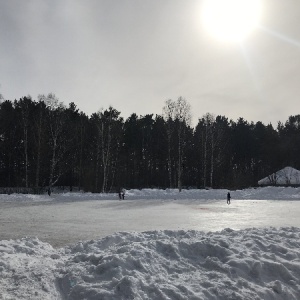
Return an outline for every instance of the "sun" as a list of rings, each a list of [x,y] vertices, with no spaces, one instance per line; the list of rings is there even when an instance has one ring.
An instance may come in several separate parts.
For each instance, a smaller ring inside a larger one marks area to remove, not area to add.
[[[203,0],[202,13],[201,18],[205,27],[209,33],[218,39],[224,41],[239,42],[246,38],[257,26],[260,20],[262,8],[261,0]]]

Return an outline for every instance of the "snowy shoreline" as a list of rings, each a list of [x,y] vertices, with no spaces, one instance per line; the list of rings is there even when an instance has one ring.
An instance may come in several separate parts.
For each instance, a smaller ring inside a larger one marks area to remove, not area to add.
[[[270,187],[249,188],[241,190],[215,189],[184,189],[180,192],[176,189],[145,189],[137,190],[139,189],[126,190],[125,199],[136,200],[156,199],[173,200],[195,199],[206,200],[221,200],[226,199],[227,192],[230,191],[233,201],[234,199],[245,200],[300,200],[300,187]],[[118,196],[117,193],[107,193],[63,192],[58,193],[52,193],[50,197],[45,194],[41,195],[27,194],[13,194],[9,195],[5,194],[0,194],[0,201],[50,201],[54,200],[59,201],[73,201],[96,200],[117,200]]]

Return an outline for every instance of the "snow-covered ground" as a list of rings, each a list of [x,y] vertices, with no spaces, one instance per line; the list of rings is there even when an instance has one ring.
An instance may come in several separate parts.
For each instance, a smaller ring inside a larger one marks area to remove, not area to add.
[[[0,195],[0,299],[169,299],[300,299],[300,200],[300,188],[266,188],[231,191],[232,201],[230,206],[226,204],[227,190],[185,190],[180,193],[176,190],[131,190],[126,192],[125,201],[119,201],[115,194],[69,193],[37,196],[29,195]]]

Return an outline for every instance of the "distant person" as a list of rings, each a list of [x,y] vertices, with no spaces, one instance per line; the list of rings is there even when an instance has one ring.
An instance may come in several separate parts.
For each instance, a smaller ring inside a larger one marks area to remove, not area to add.
[[[118,193],[119,199],[120,201],[122,198],[121,190],[120,189]]]
[[[122,196],[121,194],[123,201],[125,198],[125,189],[122,189]]]
[[[231,196],[229,191],[227,194],[227,204],[231,204],[230,203]]]

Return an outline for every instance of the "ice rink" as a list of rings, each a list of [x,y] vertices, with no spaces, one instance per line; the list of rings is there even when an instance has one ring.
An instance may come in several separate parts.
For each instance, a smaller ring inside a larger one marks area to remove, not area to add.
[[[227,205],[225,200],[206,200],[184,199],[175,200],[163,199],[130,200],[130,199],[120,201],[116,199],[108,200],[85,200],[83,196],[78,200],[57,201],[53,200],[34,201],[29,200],[25,201],[8,200],[0,202],[0,240],[15,239],[26,237],[37,237],[42,241],[50,243],[53,247],[61,247],[81,241],[100,238],[121,231],[135,231],[139,232],[151,230],[180,230],[218,231],[229,227],[236,230],[254,227],[258,228],[274,226],[272,227],[300,226],[300,201],[282,200],[232,200],[231,204]]]

